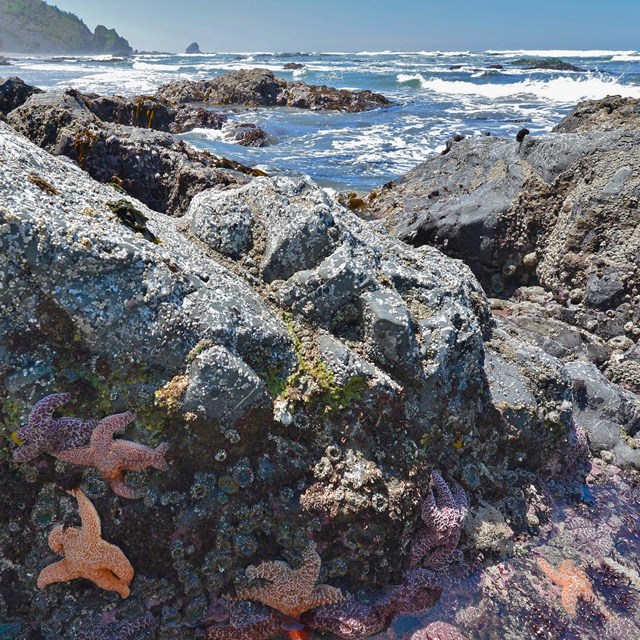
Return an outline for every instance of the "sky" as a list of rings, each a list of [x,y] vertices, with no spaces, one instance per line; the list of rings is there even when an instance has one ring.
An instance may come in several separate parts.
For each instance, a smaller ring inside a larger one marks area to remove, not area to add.
[[[221,52],[269,51],[322,51],[445,50],[450,51],[500,49],[604,49],[615,50],[640,49],[640,0],[90,0],[48,0],[61,9],[75,13],[92,29],[98,24],[113,27],[137,49],[181,52],[193,41],[198,42],[202,51]]]

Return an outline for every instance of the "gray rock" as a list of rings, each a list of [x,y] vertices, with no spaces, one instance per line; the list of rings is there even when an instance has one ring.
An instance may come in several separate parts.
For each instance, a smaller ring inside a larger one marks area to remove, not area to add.
[[[161,86],[155,97],[175,104],[189,102],[200,102],[218,105],[234,104],[248,106],[286,106],[316,110],[334,110],[357,112],[390,106],[391,102],[381,95],[370,91],[353,91],[322,86],[310,85],[300,82],[289,83],[277,77],[267,69],[254,68],[229,72],[211,80],[189,81],[178,81]]]
[[[363,321],[365,338],[376,359],[393,369],[402,368],[410,370],[418,352],[415,344],[409,311],[406,304],[400,295],[394,290],[381,290],[365,292],[360,298],[363,310]]]
[[[112,184],[139,199],[154,210],[179,215],[185,212],[193,196],[208,188],[248,182],[250,177],[259,173],[245,166],[187,146],[183,141],[177,141],[168,133],[115,124],[102,120],[100,116],[116,118],[113,104],[107,108],[99,98],[89,100],[77,91],[69,90],[34,96],[21,107],[11,112],[9,122],[15,129],[48,151],[69,157],[98,181]],[[165,113],[167,127],[171,121],[170,114]]]
[[[184,409],[199,414],[222,425],[225,430],[231,429],[239,419],[255,406],[271,407],[271,400],[264,383],[246,363],[223,346],[218,345],[210,348],[197,356],[188,370],[189,382],[184,398]]]
[[[568,133],[590,131],[640,130],[640,98],[624,98],[619,95],[614,95],[598,100],[591,100],[580,102],[552,131],[559,133]]]
[[[365,199],[371,215],[382,219],[392,234],[415,246],[432,245],[469,264],[489,294],[508,296],[519,286],[539,283],[565,304],[573,298],[559,319],[596,333],[606,339],[625,334],[624,325],[640,322],[640,295],[633,283],[640,281],[638,254],[640,239],[635,210],[640,197],[640,132],[620,130],[526,137],[521,143],[490,137],[479,137],[456,142],[446,156],[434,156],[404,176],[374,191]]]
[[[0,115],[5,115],[23,104],[29,97],[35,93],[42,93],[41,89],[28,85],[18,77],[11,77],[9,78],[0,79]]]
[[[597,455],[601,455],[603,451],[613,451],[615,464],[622,466],[635,466],[640,459],[637,451],[633,453],[623,437],[634,437],[640,429],[640,397],[610,382],[593,364],[576,362],[566,364],[567,372],[573,381],[576,400],[576,420],[586,430],[592,452]]]

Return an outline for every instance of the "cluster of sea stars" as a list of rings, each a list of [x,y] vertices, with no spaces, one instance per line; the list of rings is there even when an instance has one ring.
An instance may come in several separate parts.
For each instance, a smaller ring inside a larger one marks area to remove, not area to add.
[[[468,510],[468,504],[466,495],[463,489],[458,486],[452,492],[440,474],[434,470],[431,475],[431,481],[432,487],[422,503],[421,514],[425,527],[417,536],[412,547],[410,559],[411,566],[417,566],[422,562],[423,566],[434,569],[440,569],[446,564],[457,547],[462,531],[462,526]]]
[[[66,417],[53,419],[53,412],[71,398],[69,393],[50,395],[41,400],[33,407],[28,420],[28,424],[17,431],[16,435],[23,443],[14,453],[14,460],[19,461],[28,461],[45,452],[72,464],[95,467],[109,483],[114,492],[125,498],[137,498],[136,492],[124,483],[124,472],[130,470],[141,470],[151,466],[162,471],[167,470],[168,466],[164,458],[168,445],[164,443],[154,449],[142,444],[122,439],[114,440],[113,435],[121,430],[135,418],[135,414],[131,412],[109,416],[99,421]]]
[[[28,461],[45,452],[70,463],[97,468],[117,494],[127,498],[136,498],[136,493],[124,483],[124,472],[128,470],[141,470],[150,466],[163,470],[169,468],[164,458],[168,445],[163,444],[155,449],[135,442],[113,439],[114,434],[132,421],[136,415],[130,412],[109,416],[99,421],[66,417],[53,419],[54,411],[70,399],[70,393],[49,395],[38,402],[31,411],[27,424],[16,432],[16,438],[22,442],[13,455],[16,461]],[[50,532],[47,543],[54,552],[64,555],[63,559],[44,568],[38,576],[37,587],[42,589],[52,584],[80,578],[88,579],[103,589],[117,592],[123,599],[130,595],[129,587],[134,575],[133,567],[120,549],[102,539],[100,518],[94,506],[79,488],[68,492],[77,499],[82,524],[81,528],[56,525]],[[126,638],[139,629],[143,619],[145,627],[149,624],[148,617],[108,629],[104,628],[96,638]]]

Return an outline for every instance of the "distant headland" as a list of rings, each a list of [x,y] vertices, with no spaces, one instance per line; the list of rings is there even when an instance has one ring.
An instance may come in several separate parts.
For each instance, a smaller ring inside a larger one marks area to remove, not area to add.
[[[133,50],[126,39],[122,37],[114,30],[99,24],[93,33],[82,20],[73,13],[63,11],[40,0],[0,0],[0,52],[19,53],[94,54],[130,55]]]

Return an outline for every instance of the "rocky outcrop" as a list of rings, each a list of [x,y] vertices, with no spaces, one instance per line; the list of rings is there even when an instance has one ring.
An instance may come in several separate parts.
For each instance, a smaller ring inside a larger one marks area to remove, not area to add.
[[[119,36],[115,30],[98,25],[93,34],[83,21],[72,13],[63,11],[41,0],[0,0],[0,50],[20,53],[88,53],[128,55],[133,51],[126,39]]]
[[[468,139],[453,144],[448,155],[431,158],[405,176],[371,193],[366,202],[375,216],[382,218],[393,234],[417,246],[432,244],[469,263],[489,293],[504,296],[519,286],[539,283],[563,304],[561,319],[608,339],[625,335],[635,341],[640,335],[640,295],[635,284],[640,277],[636,256],[639,244],[636,207],[640,196],[638,132],[620,130],[616,131],[527,137],[521,143],[488,137]]]
[[[224,137],[226,141],[234,142],[243,146],[252,147],[261,147],[268,146],[274,143],[274,138],[261,128],[254,124],[250,123],[230,123],[224,130]]]
[[[190,102],[201,102],[216,105],[234,104],[248,106],[285,106],[316,110],[333,110],[356,112],[390,106],[391,102],[383,96],[369,91],[353,91],[295,82],[290,83],[277,77],[269,70],[256,68],[251,70],[242,70],[230,72],[212,80],[190,81],[178,81],[164,85],[156,92],[156,97],[174,104]]]
[[[521,58],[511,62],[512,65],[517,66],[521,66],[527,69],[534,69],[558,71],[563,71],[584,72],[584,69],[563,61],[557,58],[546,58],[542,59],[538,58]]]
[[[12,65],[12,64],[11,60],[3,56],[0,56],[0,66],[8,66]]]
[[[600,100],[580,102],[552,131],[558,133],[570,133],[591,131],[640,130],[640,99],[634,98],[624,98],[620,96],[608,96]]]
[[[37,144],[55,154],[68,156],[96,179],[137,197],[155,210],[180,215],[186,211],[193,196],[204,189],[245,183],[258,172],[233,161],[191,148],[167,133],[115,123],[119,121],[174,130],[207,123],[219,127],[226,118],[205,110],[172,109],[154,100],[140,99],[131,101],[120,98],[103,98],[91,95],[86,96],[74,90],[51,92],[33,97],[21,107],[12,111],[9,116],[10,124]]]
[[[36,93],[42,93],[41,89],[27,85],[24,81],[17,77],[11,77],[4,79],[0,79],[0,114],[5,115],[14,109],[22,105],[32,95]]]
[[[188,54],[199,54],[202,52],[201,51],[197,42],[192,42],[186,49],[185,53]]]
[[[245,584],[244,566],[281,556],[297,559],[312,531],[330,585],[354,592],[402,583],[414,537],[423,527],[418,510],[427,493],[430,466],[464,486],[473,506],[481,500],[508,506],[509,525],[518,535],[527,531],[528,489],[536,472],[547,472],[550,459],[561,465],[572,420],[572,382],[563,361],[501,329],[493,330],[487,299],[467,266],[430,247],[413,248],[389,236],[379,223],[360,220],[308,180],[260,177],[229,190],[205,190],[192,199],[184,225],[96,182],[72,163],[50,156],[0,122],[0,409],[7,432],[15,431],[35,401],[54,390],[75,393],[66,410],[91,419],[127,409],[137,412],[134,441],[168,441],[170,469],[161,475],[150,472],[126,479],[144,498],[123,506],[92,471],[81,472],[44,458],[31,468],[9,461],[13,442],[5,438],[0,464],[10,501],[0,525],[0,544],[12,567],[12,591],[30,603],[36,596],[33,576],[43,564],[49,523],[68,512],[70,502],[54,483],[80,484],[95,501],[110,540],[123,547],[136,571],[130,602],[142,611],[153,601],[174,613],[161,624],[169,638],[176,628],[188,638],[205,619],[208,601]],[[99,592],[83,588],[82,597],[70,596],[67,586],[49,589],[39,606],[14,609],[16,618],[52,637],[70,638],[104,602]],[[82,119],[96,116],[78,102],[66,106]]]

